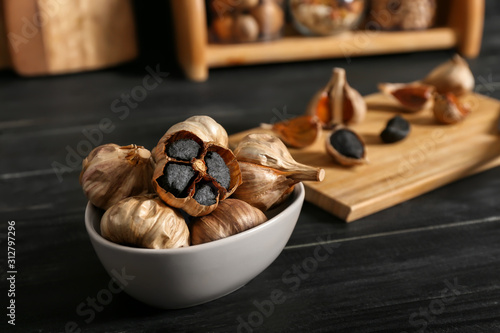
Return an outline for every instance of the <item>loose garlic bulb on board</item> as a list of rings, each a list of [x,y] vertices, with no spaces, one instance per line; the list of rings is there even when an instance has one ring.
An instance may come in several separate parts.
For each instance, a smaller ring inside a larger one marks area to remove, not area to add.
[[[353,124],[362,122],[364,120],[367,110],[366,102],[358,91],[354,89],[347,83],[345,70],[342,68],[334,68],[331,78],[327,85],[315,94],[309,103],[306,114],[317,116],[324,128],[330,128],[337,124]]]
[[[452,59],[434,68],[421,82],[425,84],[434,86],[437,92],[441,94],[452,93],[458,97],[474,90],[475,83],[475,79],[466,61],[460,56],[457,53]]]

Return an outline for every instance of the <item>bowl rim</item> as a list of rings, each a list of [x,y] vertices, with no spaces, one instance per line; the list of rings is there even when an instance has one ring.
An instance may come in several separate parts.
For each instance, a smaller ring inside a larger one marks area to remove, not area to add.
[[[206,250],[217,247],[236,242],[240,239],[246,237],[263,229],[267,229],[278,221],[279,217],[283,215],[287,211],[292,210],[294,207],[302,205],[305,197],[305,191],[304,186],[301,182],[295,185],[292,202],[279,213],[263,223],[257,226],[234,235],[225,238],[210,242],[178,248],[162,249],[136,248],[111,242],[100,235],[94,227],[94,222],[90,217],[89,209],[97,209],[90,201],[87,203],[85,211],[85,226],[90,238],[99,243],[105,247],[117,250],[133,253],[147,253],[155,255],[187,253]]]

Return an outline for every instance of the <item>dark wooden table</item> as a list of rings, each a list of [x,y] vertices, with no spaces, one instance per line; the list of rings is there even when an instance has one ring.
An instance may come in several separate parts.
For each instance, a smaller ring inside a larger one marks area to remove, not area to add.
[[[0,231],[2,247],[1,294],[3,312],[0,331],[59,332],[72,325],[86,332],[290,332],[500,332],[500,167],[467,178],[350,224],[346,224],[306,202],[296,228],[286,248],[270,267],[238,291],[209,303],[181,310],[167,311],[151,308],[120,292],[107,304],[92,303],[101,290],[107,288],[109,279],[92,248],[84,227],[85,198],[78,183],[81,159],[91,130],[109,120],[114,130],[92,137],[94,144],[112,142],[124,145],[135,142],[151,149],[169,126],[192,115],[207,114],[219,121],[232,134],[282,116],[301,114],[313,92],[327,81],[332,67],[346,67],[350,84],[365,94],[375,92],[378,81],[412,81],[452,55],[451,51],[446,51],[324,61],[213,70],[207,83],[191,83],[173,75],[158,78],[158,85],[150,90],[141,89],[144,79],[158,64],[134,65],[92,73],[51,78],[21,79],[6,71],[0,75],[0,214]],[[480,58],[469,61],[477,81],[477,92],[500,99],[500,25],[498,4],[488,0],[485,36]],[[8,221],[15,221],[16,276],[15,285],[16,327],[8,325],[7,240]],[[313,254],[318,242],[326,240],[329,258],[306,271],[301,267]],[[269,300],[273,289],[284,291],[285,301],[263,310],[257,305]],[[174,69],[160,63],[159,71],[171,73]]]

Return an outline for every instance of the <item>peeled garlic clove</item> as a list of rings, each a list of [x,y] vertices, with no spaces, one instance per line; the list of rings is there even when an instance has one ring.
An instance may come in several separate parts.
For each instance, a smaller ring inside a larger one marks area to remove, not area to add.
[[[310,166],[296,162],[290,154],[287,148],[279,138],[273,135],[269,134],[253,133],[246,136],[242,139],[234,151],[235,156],[239,162],[246,162],[264,166],[287,172],[297,172],[302,174],[310,180],[322,181],[325,173],[323,169]]]
[[[217,240],[242,232],[265,222],[267,218],[263,212],[243,201],[230,198],[220,203],[216,210],[209,215],[196,218],[193,222],[191,228],[191,244],[195,245]]]
[[[336,124],[353,124],[362,122],[365,117],[367,109],[365,101],[359,92],[351,87],[346,80],[346,74],[344,68],[334,68],[332,76],[328,84],[315,95],[310,102],[307,109],[307,114],[316,116],[321,122],[324,128],[330,128]]]
[[[475,79],[466,61],[460,56],[457,53],[452,59],[438,66],[429,73],[422,81],[422,83],[434,86],[437,92],[441,94],[452,93],[457,96],[460,96],[466,93],[473,91],[475,84]]]
[[[466,104],[460,103],[456,97],[451,93],[444,94],[437,94],[435,100],[435,104],[433,110],[435,118],[441,123],[446,124],[453,124],[459,122],[463,120],[469,115],[471,111],[470,107]]]
[[[367,164],[365,144],[359,135],[353,131],[343,126],[339,125],[333,129],[332,133],[326,137],[325,145],[327,153],[336,161],[343,166],[351,166],[365,164]]]
[[[155,249],[161,249],[185,247],[189,246],[189,230],[181,213],[177,210],[168,206],[154,195],[146,195],[127,198],[110,207],[104,214],[101,220],[101,235],[105,238],[115,243],[139,247]]]
[[[304,179],[304,175],[296,172],[292,173],[288,173],[271,168],[251,163],[243,162],[239,162],[242,175],[243,182],[238,188],[232,196],[232,198],[239,199],[246,202],[262,211],[266,211],[272,207],[277,205],[283,201],[292,192],[294,185]]]
[[[312,145],[316,140],[321,132],[321,125],[315,116],[302,116],[272,124],[261,124],[261,128],[269,129],[279,136],[282,141],[287,145],[294,148],[303,148]]]
[[[410,83],[406,84],[402,83],[381,83],[377,86],[382,93],[393,96],[406,110],[413,112],[431,108],[433,104],[433,97],[434,87],[432,86],[419,83]]]
[[[79,180],[85,194],[91,203],[100,208],[107,209],[114,204],[125,198],[136,195],[144,194],[153,192],[151,182],[154,166],[150,151],[141,146],[131,145],[121,147],[115,144],[106,144],[95,148],[82,162],[82,169]]]

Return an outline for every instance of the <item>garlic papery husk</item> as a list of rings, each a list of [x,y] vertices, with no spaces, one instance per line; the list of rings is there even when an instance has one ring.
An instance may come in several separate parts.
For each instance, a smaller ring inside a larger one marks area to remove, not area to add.
[[[295,184],[301,181],[304,177],[302,173],[288,173],[260,165],[244,162],[239,162],[242,174],[243,182],[238,188],[232,196],[232,198],[240,199],[261,210],[266,211],[274,206],[278,205],[286,199],[292,192]]]
[[[411,112],[415,112],[432,108],[434,100],[433,99],[433,95],[435,88],[432,86],[416,82],[414,83],[378,83],[378,89],[383,93],[389,95],[395,98],[404,109]]]
[[[365,101],[359,92],[351,87],[347,82],[346,77],[346,71],[342,68],[334,68],[331,78],[327,85],[315,94],[311,100],[307,108],[307,114],[317,116],[324,128],[330,128],[336,124],[353,124],[362,122],[365,117],[367,109]]]
[[[167,206],[161,199],[154,195],[146,195],[127,198],[110,207],[104,214],[101,220],[101,235],[105,238],[115,243],[138,247],[156,249],[161,249],[185,247],[189,246],[189,230],[182,215],[179,210]]]
[[[286,145],[295,148],[304,148],[313,144],[319,136],[321,132],[321,125],[317,117],[308,115],[294,118],[273,124],[261,124],[261,128],[272,130]]]
[[[454,124],[459,122],[463,120],[470,114],[471,110],[469,105],[459,102],[455,95],[451,93],[444,94],[437,94],[435,100],[435,104],[433,108],[434,115],[436,119],[441,123],[446,124]]]
[[[475,80],[467,62],[460,56],[457,53],[452,59],[438,66],[429,73],[421,82],[425,84],[434,86],[437,92],[441,94],[452,93],[457,96],[460,96],[474,90]]]
[[[191,228],[191,244],[195,245],[217,240],[245,231],[267,221],[267,218],[263,212],[243,201],[230,198],[221,202],[215,211],[208,215],[194,219]]]
[[[324,177],[325,173],[324,169],[309,166],[295,161],[282,141],[277,137],[270,134],[252,133],[244,137],[240,142],[234,151],[236,158],[239,162],[246,162],[264,166],[287,172],[293,172],[300,173],[309,180],[321,181]]]
[[[115,144],[106,144],[93,149],[88,157],[83,160],[82,165],[82,169],[79,180],[85,194],[91,203],[100,208],[107,209],[121,200],[127,197],[154,192],[151,182],[154,168],[154,164],[149,151],[142,146],[132,145],[121,147]]]
[[[166,137],[171,134],[181,131],[186,131],[190,132],[194,134],[200,139],[205,142],[213,142],[217,144],[226,148],[228,147],[228,136],[226,130],[218,123],[215,120],[208,116],[200,115],[202,116],[193,116],[185,120],[170,127],[164,135]]]

